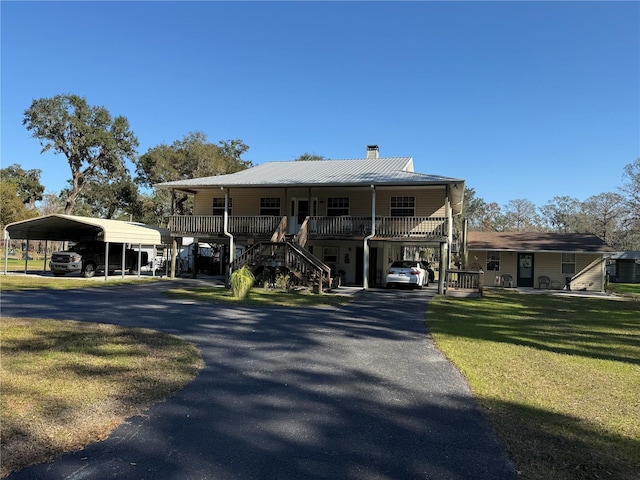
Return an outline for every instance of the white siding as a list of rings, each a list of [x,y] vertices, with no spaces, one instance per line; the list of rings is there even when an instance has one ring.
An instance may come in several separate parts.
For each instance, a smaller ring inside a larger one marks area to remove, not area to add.
[[[231,189],[229,194],[232,201],[232,216],[256,216],[260,214],[260,198],[264,197],[281,199],[281,215],[290,215],[290,201],[294,198],[309,198],[309,189],[303,188],[289,188],[285,189],[265,188],[250,188],[246,189]],[[446,191],[444,187],[429,187],[418,189],[381,189],[376,192],[376,215],[382,217],[390,215],[391,196],[415,196],[415,216],[445,216],[445,197]],[[311,198],[318,198],[318,216],[325,216],[328,197],[348,197],[350,201],[350,216],[371,216],[372,191],[368,189],[341,189],[335,188],[327,189],[311,188]],[[224,192],[220,190],[200,190],[194,199],[194,215],[212,215],[213,198],[224,198]]]
[[[576,253],[576,272],[572,277],[571,286],[572,290],[581,290],[602,291],[604,287],[603,282],[604,262],[602,254]],[[566,281],[566,277],[571,275],[562,273],[562,256],[560,252],[534,252],[534,287],[538,289],[540,276],[547,276],[557,288],[564,288]],[[470,250],[469,255],[469,267],[474,269],[478,266],[485,270],[485,280],[488,286],[494,284],[494,275],[511,274],[516,282],[517,278],[517,252],[501,251],[500,271],[486,271],[487,251]]]

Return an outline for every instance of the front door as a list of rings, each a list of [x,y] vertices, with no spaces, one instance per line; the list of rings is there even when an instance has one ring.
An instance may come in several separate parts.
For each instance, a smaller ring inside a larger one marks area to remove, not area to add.
[[[534,255],[531,253],[518,253],[517,286],[520,287],[533,287],[534,285],[533,273],[534,263]]]
[[[313,212],[311,209],[311,202],[307,199],[298,198],[292,200],[292,214],[289,218],[288,233],[297,233],[301,226],[307,216],[312,216],[316,214],[315,210],[317,209],[317,202],[316,198],[313,198]]]

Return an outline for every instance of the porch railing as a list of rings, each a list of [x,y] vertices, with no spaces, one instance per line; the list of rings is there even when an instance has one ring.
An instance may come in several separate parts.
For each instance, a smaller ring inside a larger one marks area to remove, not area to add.
[[[390,238],[430,238],[447,236],[447,217],[377,217],[375,221],[375,237]],[[305,219],[305,231],[299,235],[299,241],[304,241],[308,238],[334,237],[338,236],[347,237],[368,236],[371,232],[371,217],[345,216],[312,216]],[[223,216],[189,215],[184,216],[172,215],[169,222],[169,230],[174,234],[189,236],[216,235],[223,234]],[[282,216],[230,216],[228,228],[233,235],[263,236],[270,239],[275,231],[281,231]]]
[[[375,221],[375,236],[380,237],[447,237],[447,217],[377,217]],[[309,217],[308,228],[310,236],[333,236],[337,235],[352,236],[365,236],[371,234],[371,217],[354,217],[350,216],[330,217],[316,217]]]
[[[272,242],[279,242],[283,241],[286,236],[287,232],[287,217],[283,216],[275,232],[273,232],[271,239]]]
[[[223,233],[223,216],[196,215],[171,215],[168,228],[172,234],[182,234],[187,236],[210,235],[218,235]],[[228,229],[230,233],[237,235],[262,235],[269,237],[277,230],[283,217],[277,216],[230,216],[228,222]]]
[[[445,283],[446,293],[448,295],[463,294],[477,294],[482,295],[484,286],[484,272],[480,270],[459,270],[453,269],[446,271]]]
[[[197,215],[171,215],[169,221],[168,228],[172,234],[183,234],[187,236],[196,236],[199,234],[218,234],[223,232],[223,216]]]

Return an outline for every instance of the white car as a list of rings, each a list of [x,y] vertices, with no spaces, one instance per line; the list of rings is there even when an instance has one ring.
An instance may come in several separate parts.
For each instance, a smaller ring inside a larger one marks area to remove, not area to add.
[[[423,266],[420,261],[400,260],[393,262],[386,272],[386,286],[390,288],[395,285],[408,285],[420,288],[429,284],[429,273]]]

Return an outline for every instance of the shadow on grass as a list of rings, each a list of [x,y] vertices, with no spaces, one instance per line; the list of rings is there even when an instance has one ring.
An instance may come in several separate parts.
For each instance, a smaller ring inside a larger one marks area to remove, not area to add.
[[[635,364],[640,364],[640,310],[636,302],[623,302],[592,298],[556,297],[518,294],[509,292],[489,293],[480,299],[442,299],[438,305],[432,306],[435,313],[428,322],[441,334],[526,346],[546,351]]]
[[[64,478],[81,469],[86,479],[117,470],[126,479],[140,478],[140,471],[156,478],[293,478],[302,479],[427,478],[426,472],[436,472],[431,478],[513,479],[511,472],[504,464],[498,448],[469,396],[454,394],[446,361],[431,355],[424,328],[425,296],[420,292],[375,292],[359,297],[351,304],[332,311],[270,307],[257,308],[184,303],[154,298],[150,307],[139,306],[139,294],[133,289],[120,291],[117,301],[103,293],[40,295],[38,300],[58,300],[51,305],[64,305],[57,314],[83,316],[88,299],[104,315],[93,320],[164,329],[196,342],[208,364],[196,380],[166,403],[156,406],[149,418],[131,420],[106,441],[85,452],[73,453],[54,463],[23,470],[10,478]],[[580,480],[592,479],[631,480],[637,471],[638,441],[613,436],[575,418],[497,401],[492,403],[481,400],[490,419],[505,422],[503,435],[520,442],[510,455],[529,479]],[[508,322],[486,322],[469,335],[516,344],[522,340],[549,350],[543,332],[555,325],[568,329],[571,322],[560,315],[541,322],[550,324],[536,333],[521,333]],[[523,321],[531,321],[531,313],[568,309],[568,304],[553,304],[550,310],[541,305],[525,305],[506,298],[496,300],[496,308]],[[605,309],[603,318],[594,320],[594,333],[610,325]],[[463,300],[484,315],[492,310],[481,302]],[[623,318],[614,320],[617,326],[636,323],[633,316],[621,311]],[[463,318],[469,314],[453,303],[445,305],[453,314]],[[584,349],[585,355],[601,355],[590,347]]]
[[[2,374],[2,474],[35,462],[41,462],[65,451],[78,449],[90,442],[102,439],[127,416],[135,414],[155,402],[164,399],[193,379],[200,361],[197,350],[182,340],[162,333],[139,329],[125,329],[111,325],[100,325],[70,321],[4,318],[2,328],[3,351]]]
[[[611,434],[585,422],[575,418],[517,404],[485,399],[479,399],[499,437],[507,447],[508,453],[525,479],[540,480],[552,479],[557,480],[637,480],[637,475],[640,470],[640,439],[627,438]]]

